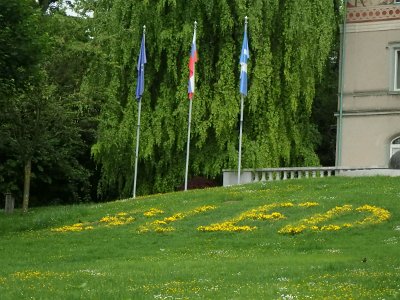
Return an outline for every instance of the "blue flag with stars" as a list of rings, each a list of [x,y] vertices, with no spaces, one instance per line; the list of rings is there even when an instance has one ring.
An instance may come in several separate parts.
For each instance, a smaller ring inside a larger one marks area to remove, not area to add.
[[[142,96],[144,89],[144,66],[147,62],[145,48],[145,35],[143,34],[140,51],[138,61],[137,67],[138,75],[137,82],[136,95],[136,99],[140,100]]]

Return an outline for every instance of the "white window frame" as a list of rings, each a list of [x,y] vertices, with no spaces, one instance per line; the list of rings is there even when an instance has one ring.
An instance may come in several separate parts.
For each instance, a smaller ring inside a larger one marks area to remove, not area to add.
[[[395,137],[397,138],[392,139],[391,143],[390,144],[390,157],[389,155],[390,159],[396,152],[400,151],[400,143],[395,143],[396,141],[400,142],[400,136]]]
[[[398,87],[398,82],[399,78],[397,78],[399,74],[399,67],[400,69],[399,63],[399,59],[400,49],[394,49],[394,64],[393,69],[394,67],[393,82],[393,91],[400,91],[400,83]]]
[[[389,49],[389,56],[390,54],[389,60],[390,66],[389,70],[390,72],[389,76],[390,80],[389,92],[396,93],[400,93],[400,78],[396,78],[399,74],[400,77],[400,58],[399,60],[400,52],[400,42],[391,42],[388,47]],[[397,84],[398,80],[399,79],[399,83]]]
[[[400,4],[400,0],[395,0],[394,3],[396,4]]]

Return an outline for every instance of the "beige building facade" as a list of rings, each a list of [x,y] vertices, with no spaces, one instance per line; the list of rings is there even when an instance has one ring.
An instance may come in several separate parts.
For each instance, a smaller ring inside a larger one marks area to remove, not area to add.
[[[347,3],[346,21],[342,28],[340,84],[337,118],[337,129],[336,165],[346,167],[374,167],[387,168],[392,155],[400,150],[400,0],[352,0]]]

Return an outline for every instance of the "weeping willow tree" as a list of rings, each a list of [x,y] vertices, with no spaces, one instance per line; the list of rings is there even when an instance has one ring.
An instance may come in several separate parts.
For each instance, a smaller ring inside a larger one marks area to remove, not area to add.
[[[245,15],[249,17],[248,33],[251,57],[249,63],[249,90],[245,102],[242,160],[243,168],[317,165],[319,162],[314,150],[319,136],[310,118],[315,89],[329,54],[335,30],[335,14],[333,0],[203,0],[99,0],[94,2],[93,41],[97,55],[82,88],[84,94],[102,103],[96,144],[92,148],[92,154],[101,167],[102,177],[99,191],[104,194],[121,197],[130,195],[132,188],[136,141],[137,103],[135,99],[136,79],[136,66],[142,32],[142,25],[146,25],[147,64],[145,74],[145,90],[142,101],[138,186],[138,194],[168,191],[183,183],[184,177],[188,114],[187,86],[189,53],[193,32],[193,22],[197,20],[197,44],[199,60],[196,66],[196,92],[193,103],[190,160],[190,174],[211,177],[218,176],[223,168],[236,168],[238,159],[239,85],[239,60]]]

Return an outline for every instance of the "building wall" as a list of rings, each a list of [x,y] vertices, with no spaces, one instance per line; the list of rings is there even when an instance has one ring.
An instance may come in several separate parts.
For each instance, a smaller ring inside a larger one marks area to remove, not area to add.
[[[337,165],[349,167],[387,167],[390,157],[390,144],[394,137],[400,136],[400,93],[391,91],[394,60],[393,44],[400,43],[400,5],[378,5],[364,1],[365,6],[361,5],[361,1],[351,1],[347,14],[347,20],[344,47],[343,66],[342,122],[338,114],[338,127],[342,126],[340,143],[338,135],[338,144],[337,151],[341,151],[340,161],[337,154]],[[386,12],[387,18],[383,18],[382,12]]]
[[[390,158],[390,144],[394,137],[400,136],[400,114],[394,115],[361,115],[344,116],[343,120],[343,139],[342,166],[351,167],[388,167],[388,163]]]

